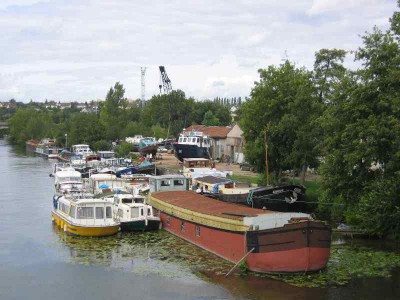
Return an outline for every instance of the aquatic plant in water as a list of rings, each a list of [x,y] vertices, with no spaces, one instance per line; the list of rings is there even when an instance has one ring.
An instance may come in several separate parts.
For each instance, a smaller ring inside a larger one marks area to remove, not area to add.
[[[392,252],[379,251],[365,247],[356,247],[341,245],[331,247],[331,256],[326,269],[316,273],[311,274],[281,275],[277,275],[255,274],[255,276],[277,279],[296,286],[303,287],[322,287],[330,285],[345,285],[352,279],[356,278],[375,277],[390,277],[391,271],[394,267],[400,267],[400,255]]]
[[[61,231],[59,236],[67,250],[71,262],[86,265],[102,265],[109,268],[142,274],[154,274],[172,278],[176,277],[185,278],[190,274],[204,280],[224,275],[232,268],[232,264],[196,246],[163,231],[141,233],[127,233],[105,238],[87,238],[67,236]],[[318,287],[344,285],[354,278],[375,277],[388,277],[394,267],[400,267],[400,254],[376,250],[362,246],[332,245],[331,256],[326,269],[317,273],[307,274],[288,275],[262,274],[248,271],[245,262],[241,263],[237,269],[230,276],[244,276],[249,278],[252,276],[262,278],[279,280],[295,286],[304,287]]]

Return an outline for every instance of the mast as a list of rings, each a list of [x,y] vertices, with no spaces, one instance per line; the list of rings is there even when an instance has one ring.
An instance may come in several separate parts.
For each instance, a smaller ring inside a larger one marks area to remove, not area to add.
[[[268,152],[267,135],[267,128],[266,126],[264,133],[265,152],[266,167],[265,171],[266,177],[266,181],[267,187],[269,184],[269,179],[268,162]]]

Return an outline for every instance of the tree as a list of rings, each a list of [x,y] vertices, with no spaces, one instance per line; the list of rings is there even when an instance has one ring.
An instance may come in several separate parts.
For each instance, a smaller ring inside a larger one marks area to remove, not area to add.
[[[317,89],[318,96],[319,100],[323,103],[330,103],[330,98],[335,88],[335,87],[344,75],[346,71],[345,67],[343,66],[343,62],[346,55],[346,51],[338,49],[322,49],[315,53],[314,74],[314,82]]]
[[[191,119],[191,123],[198,124],[202,124],[205,118],[205,114],[209,111],[211,111],[217,120],[216,122],[213,122],[213,125],[220,126],[225,126],[230,125],[231,121],[231,117],[230,112],[228,107],[223,105],[218,102],[206,101],[198,101],[193,103],[193,109]]]
[[[338,221],[344,220],[350,223],[357,224],[369,231],[383,235],[392,234],[400,227],[399,210],[399,196],[397,187],[389,188],[391,184],[396,184],[399,177],[400,163],[400,86],[399,82],[400,74],[400,56],[398,22],[398,12],[391,19],[392,24],[391,29],[382,33],[376,26],[371,33],[367,33],[363,38],[363,45],[356,53],[356,60],[363,62],[363,68],[354,74],[349,74],[342,80],[341,88],[336,90],[333,96],[333,104],[328,107],[324,113],[321,124],[325,132],[322,148],[325,162],[322,169],[324,193],[321,201],[340,203],[343,208],[334,210],[338,215],[332,215]],[[376,226],[371,226],[371,220],[377,221]],[[373,217],[374,213],[381,214]],[[386,227],[385,222],[390,222]]]
[[[124,96],[125,90],[123,87],[123,85],[118,82],[114,84],[114,88],[111,87],[107,94],[106,99],[100,110],[100,121],[103,125],[105,129],[105,137],[110,140],[118,139],[122,137],[122,133],[126,123],[127,119],[126,111],[127,105],[127,100]]]
[[[202,122],[202,125],[209,126],[216,126],[220,124],[220,123],[219,119],[215,116],[211,110],[209,110],[204,114],[204,118]]]
[[[167,135],[168,137],[176,135],[190,124],[192,108],[195,100],[191,98],[187,99],[184,92],[180,90],[175,90],[168,94],[153,96],[147,103],[142,114],[141,119],[142,122],[147,128],[157,124],[167,129]]]
[[[245,152],[248,159],[261,170],[264,170],[265,162],[265,136],[268,141],[268,161],[270,170],[278,180],[282,170],[296,169],[305,171],[305,166],[314,166],[317,162],[316,146],[319,138],[314,135],[315,129],[315,121],[321,113],[321,106],[316,100],[311,73],[303,69],[297,68],[288,61],[278,67],[270,66],[266,69],[259,69],[260,81],[256,83],[251,92],[251,98],[241,106],[241,119],[240,123],[243,130],[246,143]]]
[[[50,115],[44,112],[38,112],[34,110],[17,109],[16,113],[9,119],[10,139],[13,143],[21,144],[25,143],[28,139],[40,139],[46,137],[55,137],[55,132],[54,130],[55,126]]]

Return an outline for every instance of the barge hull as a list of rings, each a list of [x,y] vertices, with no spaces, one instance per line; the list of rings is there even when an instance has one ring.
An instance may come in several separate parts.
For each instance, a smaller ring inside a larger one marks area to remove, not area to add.
[[[309,228],[309,222],[290,224],[283,227],[270,230],[239,232],[230,231],[198,224],[161,212],[160,216],[162,223],[164,229],[173,234],[188,241],[233,263],[239,262],[246,253],[254,248],[253,252],[249,254],[246,260],[248,270],[265,273],[288,273],[311,272],[317,271],[325,268],[330,254],[330,229],[321,227],[320,232],[310,237],[310,235],[305,228]],[[322,243],[318,242],[321,238]]]

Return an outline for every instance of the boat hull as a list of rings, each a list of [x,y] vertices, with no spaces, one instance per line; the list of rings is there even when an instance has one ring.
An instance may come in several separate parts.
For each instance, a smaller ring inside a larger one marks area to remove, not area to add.
[[[74,225],[70,223],[65,219],[56,213],[52,211],[52,219],[54,223],[67,233],[74,235],[92,237],[109,236],[118,233],[119,229],[120,229],[120,225],[106,226],[101,227],[81,226]]]
[[[150,145],[152,146],[147,146],[139,148],[139,150],[140,154],[144,155],[148,154],[152,154],[154,158],[157,153],[158,146],[156,145]]]
[[[251,231],[241,232],[225,230],[198,224],[161,212],[160,215],[163,227],[167,231],[192,243],[225,259],[234,263],[238,262],[251,250],[253,251],[246,257],[246,263],[249,270],[265,273],[288,273],[311,272],[317,271],[325,268],[330,254],[330,238],[331,232],[329,226],[313,221],[306,221],[292,224],[288,224],[280,228],[257,231]]]
[[[132,231],[150,231],[159,229],[160,220],[147,220],[147,226],[145,220],[141,220],[139,221],[121,222],[121,231],[131,232]]]
[[[140,220],[138,221],[133,221],[125,222],[121,222],[121,231],[144,231],[146,227],[145,222],[145,220]]]
[[[272,188],[256,190],[253,195],[252,202],[248,202],[249,193],[235,194],[228,194],[219,193],[212,197],[225,202],[226,202],[239,204],[261,209],[265,209],[280,212],[306,212],[305,195],[305,188],[300,186],[292,185],[287,185],[285,186],[277,186]],[[294,202],[289,200],[292,196],[295,196]]]
[[[197,145],[181,144],[174,144],[174,152],[175,156],[178,160],[182,162],[184,158],[202,158],[211,159],[209,151],[210,150],[206,147],[198,147]]]

